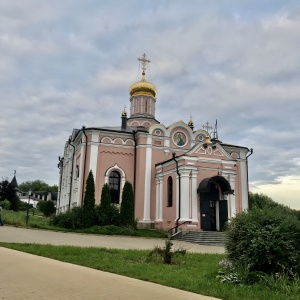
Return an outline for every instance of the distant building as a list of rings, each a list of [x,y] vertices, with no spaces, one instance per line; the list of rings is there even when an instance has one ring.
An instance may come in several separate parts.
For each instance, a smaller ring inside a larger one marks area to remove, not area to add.
[[[111,189],[112,203],[118,206],[121,202],[122,190],[126,180],[133,184],[135,195],[135,216],[138,220],[140,227],[146,227],[162,229],[169,229],[184,223],[180,228],[192,230],[198,230],[221,231],[227,219],[248,208],[248,197],[247,158],[248,148],[229,144],[219,141],[216,135],[212,138],[209,132],[210,127],[208,123],[201,129],[194,129],[192,118],[188,123],[177,121],[168,126],[161,124],[155,117],[156,96],[157,92],[156,87],[151,83],[147,81],[145,75],[146,63],[150,62],[145,55],[138,59],[142,62],[142,77],[140,81],[132,84],[129,90],[130,96],[130,107],[129,118],[125,109],[121,116],[121,126],[109,127],[93,127],[74,129],[64,147],[64,155],[59,161],[60,176],[57,206],[57,212],[64,212],[73,207],[83,205],[85,185],[89,171],[92,170],[95,181],[95,199],[99,205],[103,184],[108,183]]]

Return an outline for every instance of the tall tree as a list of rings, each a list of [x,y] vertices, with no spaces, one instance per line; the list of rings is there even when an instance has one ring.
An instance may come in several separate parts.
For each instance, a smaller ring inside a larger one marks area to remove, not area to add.
[[[83,223],[84,227],[90,227],[94,225],[95,221],[95,212],[94,207],[95,209],[95,187],[93,174],[91,169],[89,173],[86,183],[86,188],[84,197],[83,208]]]
[[[10,183],[6,180],[0,182],[0,200],[4,200],[7,199],[10,203],[10,210],[14,210],[15,211],[19,209],[20,205],[20,200],[16,193],[15,187]]]
[[[111,205],[111,201],[110,188],[108,184],[107,183],[103,185],[103,186],[101,194],[101,200],[99,209],[101,221],[102,226],[103,225],[109,225],[111,220],[111,210],[112,212]]]
[[[121,225],[125,226],[127,225],[134,226],[135,222],[134,215],[134,196],[132,184],[128,181],[126,181],[123,190],[122,195],[122,199],[120,211],[120,217]]]

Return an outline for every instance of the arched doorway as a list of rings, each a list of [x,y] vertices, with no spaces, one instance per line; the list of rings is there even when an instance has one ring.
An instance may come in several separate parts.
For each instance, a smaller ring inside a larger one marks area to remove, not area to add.
[[[203,179],[199,185],[198,192],[200,200],[200,206],[201,226],[202,230],[207,231],[222,231],[226,222],[228,219],[228,205],[227,200],[224,199],[224,195],[231,194],[234,192],[231,188],[229,183],[224,177],[220,176],[215,176]]]

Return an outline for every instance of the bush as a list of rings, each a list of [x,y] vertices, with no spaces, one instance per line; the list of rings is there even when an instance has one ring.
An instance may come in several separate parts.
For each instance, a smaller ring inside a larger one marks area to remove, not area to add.
[[[96,207],[96,223],[103,226],[108,225],[117,225],[117,227],[120,223],[119,209],[114,205],[111,202],[110,189],[108,184],[104,184],[103,189],[102,187],[101,200],[100,205]]]
[[[92,171],[90,171],[86,182],[86,188],[84,197],[83,208],[83,226],[86,228],[90,227],[94,225],[95,225],[95,188],[94,179]]]
[[[238,214],[227,226],[225,232],[226,236],[225,245],[228,256],[233,263],[246,266],[250,271],[261,271],[269,274],[279,272],[284,268],[296,272],[300,272],[300,223],[292,212],[280,207],[268,207],[263,209],[254,208],[249,211]]]
[[[0,201],[0,206],[4,209],[9,210],[10,206],[10,202],[6,199],[2,201]]]
[[[47,201],[39,201],[37,205],[37,208],[47,217],[48,217],[55,213],[55,205],[53,201],[49,200]]]
[[[150,259],[154,256],[153,255],[159,256],[164,264],[170,264],[174,263],[174,259],[179,257],[179,256],[183,257],[186,253],[186,249],[180,248],[173,251],[172,250],[173,243],[172,242],[168,237],[165,242],[165,246],[163,247],[155,246],[153,250],[151,250],[148,256],[148,259]]]
[[[123,189],[121,206],[120,211],[120,221],[122,226],[128,226],[126,225],[135,226],[136,223],[134,217],[134,197],[132,185],[130,182],[126,181]]]
[[[73,209],[66,212],[67,213],[62,213],[57,215],[53,217],[52,224],[55,226],[64,228],[69,229],[79,229],[83,228],[83,221],[82,223],[83,217],[83,211],[81,207],[74,207]]]

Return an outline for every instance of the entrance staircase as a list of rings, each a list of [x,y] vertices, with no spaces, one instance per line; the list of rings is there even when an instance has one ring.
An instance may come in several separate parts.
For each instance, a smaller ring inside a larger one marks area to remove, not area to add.
[[[180,232],[177,234],[172,236],[171,239],[173,240],[177,240],[194,243],[202,245],[210,245],[223,246],[224,244],[225,236],[224,232],[208,231],[188,231],[186,232]]]

